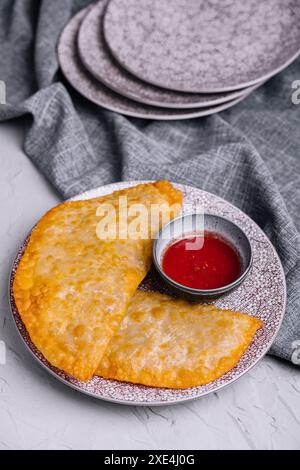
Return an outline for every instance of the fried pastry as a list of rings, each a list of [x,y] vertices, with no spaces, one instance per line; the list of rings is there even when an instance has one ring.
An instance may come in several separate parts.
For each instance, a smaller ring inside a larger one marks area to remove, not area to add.
[[[239,312],[219,309],[213,305],[193,304],[158,293],[137,291],[131,302],[126,316],[111,341],[98,367],[96,374],[105,378],[142,384],[155,387],[162,387],[179,389],[202,385],[219,378],[235,366],[251,342],[257,330],[262,326],[262,322],[258,319]]]
[[[64,203],[51,210],[41,219],[32,232],[26,249],[19,264],[14,280],[13,291],[16,304],[21,317],[33,342],[51,364],[84,381],[89,380],[93,375],[114,333],[125,315],[130,300],[150,267],[152,243],[151,237],[167,219],[178,215],[182,204],[182,193],[178,191],[167,181],[136,186],[113,193],[105,197]],[[143,229],[142,237],[133,237],[129,239],[116,233],[109,227],[106,232],[101,224],[107,216],[98,209],[110,207],[115,210],[118,229],[122,220],[135,222],[134,214],[129,211],[137,205],[142,205],[150,224]],[[160,218],[150,218],[150,211],[153,205],[161,205],[163,213]],[[120,209],[120,197],[126,198],[127,210]]]

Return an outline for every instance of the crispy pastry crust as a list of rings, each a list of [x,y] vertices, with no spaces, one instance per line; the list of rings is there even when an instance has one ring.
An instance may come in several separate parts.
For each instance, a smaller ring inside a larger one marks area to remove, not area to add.
[[[234,311],[222,310],[212,305],[191,304],[185,301],[171,298],[163,294],[138,291],[131,302],[126,316],[112,339],[98,368],[96,374],[105,378],[143,384],[149,386],[181,389],[206,384],[222,376],[236,365],[251,342],[257,330],[263,325],[259,319]]]
[[[51,364],[84,381],[89,380],[93,375],[111,338],[125,315],[129,302],[150,267],[152,242],[151,238],[140,240],[100,240],[96,234],[96,228],[99,221],[95,212],[101,203],[112,203],[118,212],[119,196],[127,196],[128,206],[141,202],[150,210],[150,205],[166,203],[167,208],[174,203],[182,204],[182,194],[166,181],[145,184],[112,193],[104,197],[89,200],[63,203],[46,213],[33,230],[27,247],[18,267],[13,284],[13,292],[18,310],[33,342]],[[160,225],[149,227],[149,234],[158,231]]]

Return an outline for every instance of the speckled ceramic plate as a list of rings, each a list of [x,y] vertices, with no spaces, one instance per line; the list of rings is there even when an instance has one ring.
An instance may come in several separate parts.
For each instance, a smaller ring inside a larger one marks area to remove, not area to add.
[[[95,78],[108,87],[118,93],[139,102],[154,106],[179,109],[198,108],[217,105],[235,99],[244,95],[246,91],[250,92],[252,89],[216,94],[202,94],[184,93],[168,90],[154,86],[140,80],[120,66],[118,62],[112,56],[105,42],[103,34],[102,22],[107,2],[108,1],[104,0],[97,3],[86,16],[81,25],[78,36],[78,51],[82,62],[87,69]]]
[[[112,53],[122,66],[141,79],[158,86],[185,92],[224,92],[248,86],[268,78],[281,70],[294,60],[300,54],[300,2],[296,0],[221,0],[110,0],[104,20],[104,35]]]
[[[58,49],[58,57],[61,68],[66,78],[77,91],[92,102],[109,110],[118,112],[125,115],[147,119],[168,120],[179,120],[207,116],[226,109],[236,104],[247,96],[249,92],[236,99],[221,105],[211,107],[189,110],[166,109],[139,103],[118,94],[108,88],[93,77],[85,68],[82,64],[79,58],[77,48],[77,34],[82,21],[89,9],[90,8],[81,11],[71,19],[65,28],[60,38]]]
[[[59,380],[73,388],[92,397],[123,404],[140,405],[166,405],[194,399],[221,389],[238,379],[256,364],[267,352],[276,336],[284,316],[286,301],[286,289],[285,278],[281,264],[274,248],[262,230],[245,214],[235,207],[219,197],[192,187],[175,184],[173,185],[184,192],[184,208],[189,210],[193,207],[203,206],[204,211],[224,216],[236,223],[245,231],[251,242],[253,251],[253,264],[250,272],[243,284],[233,292],[215,302],[217,306],[227,309],[238,310],[260,318],[264,323],[264,327],[258,331],[253,341],[235,368],[220,378],[206,385],[182,390],[149,387],[95,377],[86,384],[51,366],[33,344],[20,317],[13,298],[12,287],[15,272],[26,247],[28,239],[24,242],[13,264],[10,282],[10,297],[13,317],[23,340],[38,362]],[[87,199],[102,196],[118,190],[133,186],[142,182],[123,182],[100,187],[77,196],[73,200]],[[152,271],[141,286],[147,290],[159,290],[164,292],[164,288],[156,275]]]

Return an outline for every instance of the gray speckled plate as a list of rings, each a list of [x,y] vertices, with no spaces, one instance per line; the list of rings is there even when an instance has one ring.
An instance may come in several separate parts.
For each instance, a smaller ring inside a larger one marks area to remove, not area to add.
[[[84,68],[79,58],[77,50],[77,34],[82,21],[89,9],[89,8],[81,11],[72,18],[65,28],[60,38],[58,49],[58,57],[61,68],[66,78],[77,91],[92,102],[109,110],[118,112],[128,116],[138,117],[147,119],[170,120],[186,119],[207,116],[226,109],[236,104],[247,96],[249,91],[241,97],[224,104],[212,107],[189,110],[166,109],[139,103],[124,97],[114,92],[98,81]]]
[[[186,92],[221,92],[233,90],[251,85],[268,78],[281,70],[294,60],[300,54],[300,0],[221,0],[110,0],[104,20],[104,34],[111,51],[120,64],[141,79],[161,87]]]
[[[259,318],[264,322],[264,327],[258,331],[253,341],[235,368],[231,370],[220,378],[206,385],[182,390],[149,387],[95,377],[87,383],[79,381],[62,371],[52,367],[32,343],[15,305],[12,289],[12,285],[16,269],[24,252],[28,238],[20,249],[13,264],[10,282],[10,298],[13,318],[26,345],[39,363],[58,379],[67,385],[81,392],[96,398],[118,403],[134,405],[166,405],[194,399],[219,390],[238,379],[256,364],[266,353],[276,337],[284,315],[286,302],[286,289],[285,278],[280,260],[274,248],[262,230],[245,214],[235,207],[224,200],[214,195],[189,186],[173,184],[184,193],[184,207],[191,211],[191,205],[196,207],[202,206],[205,212],[217,214],[228,218],[241,227],[246,233],[252,245],[253,253],[253,263],[250,273],[242,285],[228,295],[215,302],[217,306],[227,309],[239,310]],[[102,196],[121,189],[136,185],[142,182],[121,182],[97,188],[77,196],[73,200],[87,199]],[[158,290],[163,291],[163,286],[156,276],[152,271],[141,286],[147,290]]]
[[[141,103],[145,103],[150,105],[169,108],[198,108],[217,105],[240,97],[250,90],[239,90],[235,92],[228,92],[217,94],[200,94],[184,93],[168,90],[154,86],[140,80],[120,66],[110,53],[103,36],[102,22],[107,2],[106,0],[102,0],[94,6],[84,19],[81,25],[78,36],[78,51],[82,62],[89,72],[98,80],[108,87],[118,93]]]

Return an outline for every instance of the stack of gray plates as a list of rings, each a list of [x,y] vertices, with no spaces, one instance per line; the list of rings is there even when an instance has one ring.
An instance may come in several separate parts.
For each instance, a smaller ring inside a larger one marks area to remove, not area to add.
[[[150,119],[171,120],[206,116],[226,109],[241,101],[260,85],[290,64],[300,54],[300,2],[296,0],[248,0],[244,2],[236,0],[125,0],[102,0],[76,14],[66,26],[60,38],[58,49],[59,62],[64,75],[74,88],[91,101],[103,107],[126,115]]]

